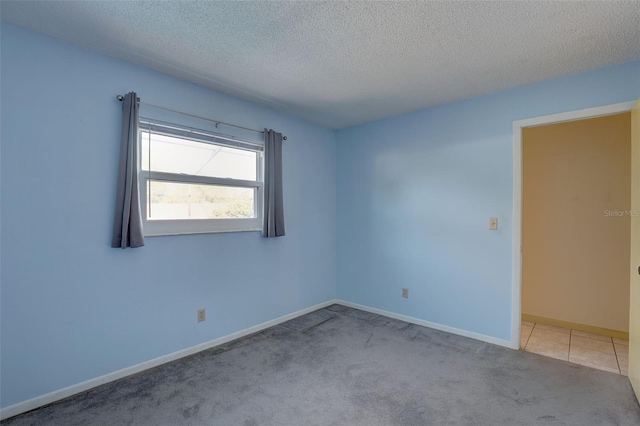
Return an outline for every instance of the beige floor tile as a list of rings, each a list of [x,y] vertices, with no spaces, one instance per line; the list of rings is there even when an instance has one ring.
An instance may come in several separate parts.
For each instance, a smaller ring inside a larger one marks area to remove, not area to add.
[[[612,341],[611,337],[594,334],[577,330],[571,330],[572,334],[572,335],[591,338],[593,339],[605,341]]]
[[[531,327],[523,325],[521,327],[520,344],[520,348],[525,348],[528,341],[531,333],[533,329],[533,327]]]
[[[569,334],[571,330],[570,329],[554,326],[538,323],[536,323],[534,329],[542,329],[551,330],[558,333],[562,333]]]
[[[546,340],[533,340],[530,338],[525,350],[529,352],[535,353],[553,358],[559,359],[567,361],[569,352],[569,345],[564,343]]]
[[[537,323],[522,321],[520,345],[525,351],[535,353],[556,359],[565,360],[578,364],[612,373],[628,375],[628,341],[595,334]]]
[[[620,370],[617,368],[610,367],[604,366],[600,364],[590,363],[585,361],[581,361],[577,362],[574,359],[573,361],[570,357],[570,362],[581,365],[608,372],[618,374],[620,374]]]
[[[584,365],[609,371],[610,370],[616,370],[619,374],[618,363],[615,355],[609,354],[580,347],[580,346],[571,345],[569,356],[569,361]]]
[[[617,360],[618,360],[619,367],[622,375],[627,376],[628,376],[628,358],[626,357],[619,356]]]
[[[527,321],[521,321],[521,325],[523,326],[527,326],[532,327],[536,324],[535,323]]]
[[[619,356],[628,357],[629,349],[628,345],[618,344],[614,344],[615,348],[615,352],[617,356]]]
[[[533,330],[530,337],[529,342],[534,340],[539,341],[552,341],[565,344],[570,344],[570,335],[543,328],[539,328],[536,326]]]
[[[629,345],[629,341],[627,340],[615,338],[612,338],[614,344],[618,344]]]
[[[589,349],[613,355],[615,355],[614,347],[612,341],[605,341],[588,338],[589,337],[576,336],[572,334],[571,339],[570,346],[578,346]]]

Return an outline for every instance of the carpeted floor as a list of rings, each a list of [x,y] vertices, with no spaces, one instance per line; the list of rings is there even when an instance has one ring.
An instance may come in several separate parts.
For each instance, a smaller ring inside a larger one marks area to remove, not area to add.
[[[276,425],[574,425],[640,425],[640,409],[626,377],[520,351],[516,351],[337,305],[333,305],[256,334],[100,387],[49,406],[9,419],[1,424],[6,426],[37,425],[223,425],[227,426]]]

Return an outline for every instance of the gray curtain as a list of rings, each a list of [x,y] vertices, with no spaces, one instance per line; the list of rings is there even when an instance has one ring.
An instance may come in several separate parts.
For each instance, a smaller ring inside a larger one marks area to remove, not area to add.
[[[137,143],[139,115],[139,100],[135,92],[129,92],[124,98],[122,105],[122,125],[116,205],[112,242],[112,247],[126,248],[131,247],[140,247],[144,245],[144,239],[142,227],[142,217],[140,203],[138,168],[138,148]]]
[[[265,140],[264,147],[265,166],[264,175],[264,198],[263,227],[262,236],[266,238],[285,236],[283,204],[282,175],[282,134],[270,130],[264,129],[264,136]]]

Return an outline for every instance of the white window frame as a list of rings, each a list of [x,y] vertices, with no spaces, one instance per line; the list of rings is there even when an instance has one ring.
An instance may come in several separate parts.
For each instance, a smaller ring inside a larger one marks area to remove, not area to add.
[[[214,145],[246,150],[256,153],[256,165],[257,177],[256,181],[190,175],[142,170],[142,159],[140,154],[138,163],[139,183],[143,228],[144,236],[155,236],[229,232],[262,231],[263,189],[264,142],[254,141],[166,122],[141,117],[139,121],[138,142],[138,151],[142,150],[142,131],[149,131],[153,134],[158,134]],[[254,211],[257,216],[253,218],[191,219],[167,220],[165,219],[149,220],[147,211],[148,199],[147,189],[149,180],[182,183],[188,183],[249,188],[254,189]]]

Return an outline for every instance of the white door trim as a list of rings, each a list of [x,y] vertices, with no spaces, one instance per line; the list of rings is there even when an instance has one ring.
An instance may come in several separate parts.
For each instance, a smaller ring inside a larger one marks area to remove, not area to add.
[[[631,111],[635,101],[619,103],[572,111],[513,121],[513,234],[512,257],[512,291],[511,348],[519,350],[521,317],[521,290],[522,258],[521,254],[522,242],[522,128],[531,127],[590,118],[615,114]]]

